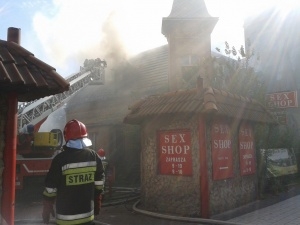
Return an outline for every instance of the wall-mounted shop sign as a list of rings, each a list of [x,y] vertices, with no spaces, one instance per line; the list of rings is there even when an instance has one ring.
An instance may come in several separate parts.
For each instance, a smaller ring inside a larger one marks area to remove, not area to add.
[[[241,175],[247,175],[254,174],[256,171],[255,149],[254,142],[253,129],[250,123],[243,122],[240,127],[239,130],[239,144],[240,164],[240,169]]]
[[[225,120],[221,119],[215,119],[212,124],[211,134],[212,142],[212,150],[213,172],[213,179],[215,180],[228,178],[233,177],[233,161],[232,142],[232,138],[231,131],[229,123]]]
[[[191,134],[190,130],[170,130],[168,131],[158,131],[158,145],[159,167],[159,173],[165,175],[175,175],[192,176],[192,164],[191,141]]]
[[[291,108],[298,107],[297,92],[298,91],[291,91],[289,92],[281,92],[266,94],[266,106],[269,108]]]

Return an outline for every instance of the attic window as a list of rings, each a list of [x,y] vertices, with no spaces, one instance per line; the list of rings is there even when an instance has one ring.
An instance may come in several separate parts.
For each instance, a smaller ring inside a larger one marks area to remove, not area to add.
[[[198,56],[196,55],[186,55],[180,58],[181,66],[195,66],[199,65],[199,63],[200,61]]]
[[[190,80],[192,76],[193,77],[197,75],[199,70],[199,65],[200,61],[198,56],[196,55],[186,55],[180,58],[181,62],[181,69],[184,80],[185,79],[188,78],[186,79]]]
[[[180,58],[182,77],[183,87],[186,88],[191,88],[195,87],[196,83],[196,79],[199,74],[199,65],[200,61],[198,56],[194,55],[186,55]]]

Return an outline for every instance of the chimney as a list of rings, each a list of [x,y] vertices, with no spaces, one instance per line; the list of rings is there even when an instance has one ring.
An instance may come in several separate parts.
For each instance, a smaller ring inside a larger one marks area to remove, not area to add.
[[[202,91],[203,89],[203,78],[199,76],[198,75],[197,82],[197,89],[198,91]]]
[[[20,45],[21,35],[21,29],[19,28],[10,27],[8,28],[7,37],[7,41],[9,41],[14,42]]]

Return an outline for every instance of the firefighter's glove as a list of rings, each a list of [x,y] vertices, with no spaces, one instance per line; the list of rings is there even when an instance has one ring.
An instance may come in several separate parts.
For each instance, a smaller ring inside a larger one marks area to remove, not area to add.
[[[55,202],[51,201],[44,200],[43,203],[43,209],[42,216],[44,224],[49,224],[50,218],[50,214],[51,214],[53,218],[55,216],[54,209],[54,203]]]
[[[97,215],[99,215],[102,203],[102,195],[100,194],[96,195],[95,194],[94,203],[94,213],[95,217]]]

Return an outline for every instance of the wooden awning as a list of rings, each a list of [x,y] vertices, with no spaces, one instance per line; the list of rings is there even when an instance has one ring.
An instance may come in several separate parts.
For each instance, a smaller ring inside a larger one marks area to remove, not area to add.
[[[8,41],[0,40],[0,93],[16,92],[18,95],[18,101],[24,102],[25,101],[30,101],[47,96],[64,92],[69,89],[69,83],[61,76],[56,71],[56,69],[35,57],[33,54],[13,41]]]
[[[258,122],[272,123],[276,123],[276,120],[264,106],[255,100],[233,94],[209,87],[200,91],[197,88],[185,91],[179,91],[151,96],[136,103],[130,108],[131,112],[124,118],[124,123],[135,124],[140,124],[144,120],[148,118],[167,115],[170,116],[177,114],[195,113],[216,114],[241,119]]]

